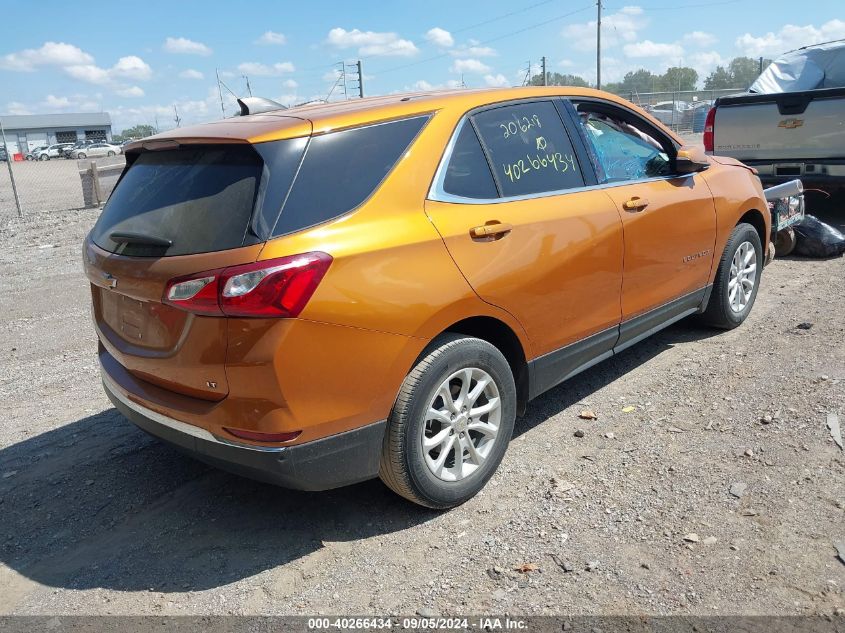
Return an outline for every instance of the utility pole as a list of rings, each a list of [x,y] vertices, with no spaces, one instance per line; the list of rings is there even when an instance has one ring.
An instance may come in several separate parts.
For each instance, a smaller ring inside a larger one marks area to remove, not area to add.
[[[596,73],[596,85],[597,89],[601,89],[601,22],[602,0],[597,0],[597,50]]]
[[[154,118],[155,118],[155,126],[156,132],[158,135],[159,131],[159,126],[157,113]]]
[[[528,59],[527,64],[526,74],[522,85],[525,86],[530,85],[531,62],[530,59],[529,61]]]
[[[174,104],[173,108],[174,108],[176,128],[180,127],[181,119],[178,114],[177,106]]]
[[[358,94],[359,98],[364,98],[363,78],[362,65],[361,59],[354,64],[349,64],[348,66],[355,69],[355,72],[357,76],[357,84]]]
[[[541,59],[542,77],[542,83],[543,87],[548,85],[547,79],[546,64],[546,57],[542,55]]]
[[[16,206],[19,217],[22,217],[22,211],[15,180],[11,164],[13,157],[9,154],[5,133],[2,122],[0,119],[0,135],[2,135],[3,148],[6,154],[6,161],[11,183]]]
[[[217,68],[215,68],[219,97],[222,115],[225,119],[225,111],[220,82],[219,73]]]
[[[762,74],[763,70],[763,56],[759,57],[759,70],[758,74]]]
[[[243,75],[244,80],[245,78],[246,83],[247,91],[250,97],[253,97],[250,84],[249,79],[247,75]]]

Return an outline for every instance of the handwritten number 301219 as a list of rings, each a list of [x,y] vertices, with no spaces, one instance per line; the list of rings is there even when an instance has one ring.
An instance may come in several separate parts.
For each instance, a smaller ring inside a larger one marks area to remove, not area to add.
[[[533,127],[541,128],[542,127],[539,116],[535,114],[530,117],[526,116],[505,123],[501,123],[500,126],[503,130],[503,137],[506,139],[521,132],[526,132]]]

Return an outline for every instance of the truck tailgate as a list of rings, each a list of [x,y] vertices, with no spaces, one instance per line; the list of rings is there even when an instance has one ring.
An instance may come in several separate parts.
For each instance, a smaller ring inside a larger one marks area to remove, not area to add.
[[[815,160],[845,157],[845,88],[835,88],[792,93],[744,95],[720,98],[717,102],[714,125],[714,153],[726,155],[742,160]]]

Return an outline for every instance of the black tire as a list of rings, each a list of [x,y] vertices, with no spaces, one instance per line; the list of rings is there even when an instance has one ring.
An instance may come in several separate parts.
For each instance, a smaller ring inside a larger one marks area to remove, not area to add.
[[[794,250],[797,242],[797,238],[794,230],[791,226],[778,232],[775,237],[775,255],[778,257],[785,257],[791,254]]]
[[[40,155],[39,160],[43,161],[48,160],[50,159],[49,155],[45,154],[41,154],[43,155]]]
[[[434,340],[403,382],[387,424],[379,473],[381,480],[396,493],[420,505],[437,509],[447,509],[461,504],[479,492],[498,468],[511,438],[516,414],[517,398],[513,374],[506,359],[496,347],[483,340],[458,334],[446,334]],[[499,392],[501,411],[498,433],[487,457],[476,470],[458,481],[445,481],[435,476],[425,461],[422,439],[426,423],[426,412],[441,384],[455,372],[471,366],[489,373]]]
[[[751,224],[741,223],[734,228],[729,238],[719,263],[712,292],[706,309],[702,315],[702,321],[711,326],[723,329],[732,329],[739,326],[747,317],[753,307],[760,284],[763,267],[763,257],[761,241],[756,230]],[[732,261],[737,250],[744,242],[748,242],[753,246],[756,257],[756,276],[753,288],[747,304],[741,311],[734,311],[730,305],[729,290],[729,285]]]
[[[78,153],[77,156],[78,159],[84,159],[87,157],[85,153]]]

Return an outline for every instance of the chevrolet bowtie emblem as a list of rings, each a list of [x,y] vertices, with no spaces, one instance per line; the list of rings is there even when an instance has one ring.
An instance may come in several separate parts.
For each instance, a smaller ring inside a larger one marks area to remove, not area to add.
[[[779,122],[778,127],[786,129],[792,129],[797,128],[802,126],[804,122],[803,119],[785,119]]]

